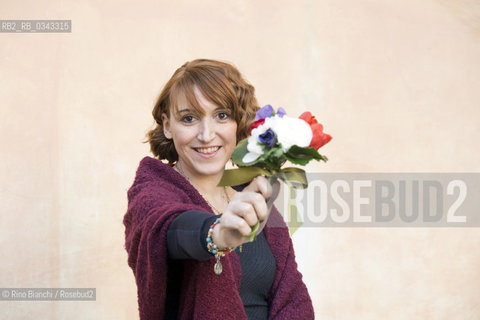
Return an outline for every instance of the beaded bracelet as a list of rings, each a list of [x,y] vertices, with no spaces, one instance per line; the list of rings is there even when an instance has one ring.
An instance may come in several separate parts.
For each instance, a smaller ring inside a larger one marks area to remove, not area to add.
[[[214,223],[213,223],[209,229],[206,240],[207,244],[207,248],[209,252],[213,254],[216,258],[217,260],[214,266],[214,271],[217,275],[221,274],[223,269],[222,265],[220,261],[220,258],[236,249],[234,248],[227,248],[223,250],[219,250],[216,245],[216,244],[213,243],[212,238],[213,229],[214,229],[216,225],[220,223],[220,218],[217,218]]]

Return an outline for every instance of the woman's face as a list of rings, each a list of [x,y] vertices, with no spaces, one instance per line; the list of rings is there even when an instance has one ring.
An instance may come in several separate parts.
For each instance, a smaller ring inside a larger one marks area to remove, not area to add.
[[[186,99],[180,99],[177,104],[180,117],[178,121],[170,111],[170,116],[162,115],[164,131],[166,137],[173,140],[178,156],[178,164],[184,173],[191,178],[219,175],[223,172],[226,162],[230,159],[236,144],[236,138],[237,124],[230,113],[223,108],[214,104],[206,99],[199,90],[195,86],[194,91],[197,100],[204,111],[204,115],[199,115],[187,104]]]

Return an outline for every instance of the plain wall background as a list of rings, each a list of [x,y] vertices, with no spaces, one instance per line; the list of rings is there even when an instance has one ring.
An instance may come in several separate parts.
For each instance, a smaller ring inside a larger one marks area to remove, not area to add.
[[[331,159],[327,164],[311,164],[306,170],[336,172],[480,172],[479,130],[480,108],[480,2],[473,0],[383,1],[379,0],[227,1],[19,1],[3,0],[0,6],[0,19],[72,19],[72,34],[0,34],[0,145],[3,150],[0,171],[1,216],[0,231],[0,287],[96,287],[96,302],[0,302],[1,319],[137,319],[136,285],[125,254],[123,218],[127,206],[126,195],[141,157],[149,154],[148,145],[141,143],[152,124],[151,111],[157,95],[174,70],[187,61],[197,58],[215,58],[232,62],[256,88],[258,102],[284,108],[293,116],[310,109],[334,138],[322,151]],[[298,261],[319,319],[480,319],[480,263],[480,234],[478,229],[412,229],[302,228],[293,237]]]

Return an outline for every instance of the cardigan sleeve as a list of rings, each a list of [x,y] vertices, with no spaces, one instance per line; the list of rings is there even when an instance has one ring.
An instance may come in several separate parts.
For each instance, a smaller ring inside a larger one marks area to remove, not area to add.
[[[286,299],[279,299],[273,301],[274,307],[277,311],[274,316],[272,313],[270,319],[286,319],[311,320],[315,319],[314,314],[313,305],[306,286],[302,279],[302,275],[298,270],[293,248],[293,245],[290,238],[289,249],[287,259],[287,266],[282,275],[276,294],[283,297],[289,297]]]

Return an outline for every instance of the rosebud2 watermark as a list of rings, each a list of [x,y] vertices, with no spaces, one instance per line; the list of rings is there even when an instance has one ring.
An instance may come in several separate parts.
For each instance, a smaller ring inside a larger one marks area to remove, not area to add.
[[[288,188],[283,188],[284,192],[280,194],[275,203],[289,225],[298,225],[302,228],[311,227],[480,227],[480,173],[307,173],[308,189],[297,189],[295,202],[290,201]],[[297,208],[297,220],[293,222],[288,213],[293,208]]]

